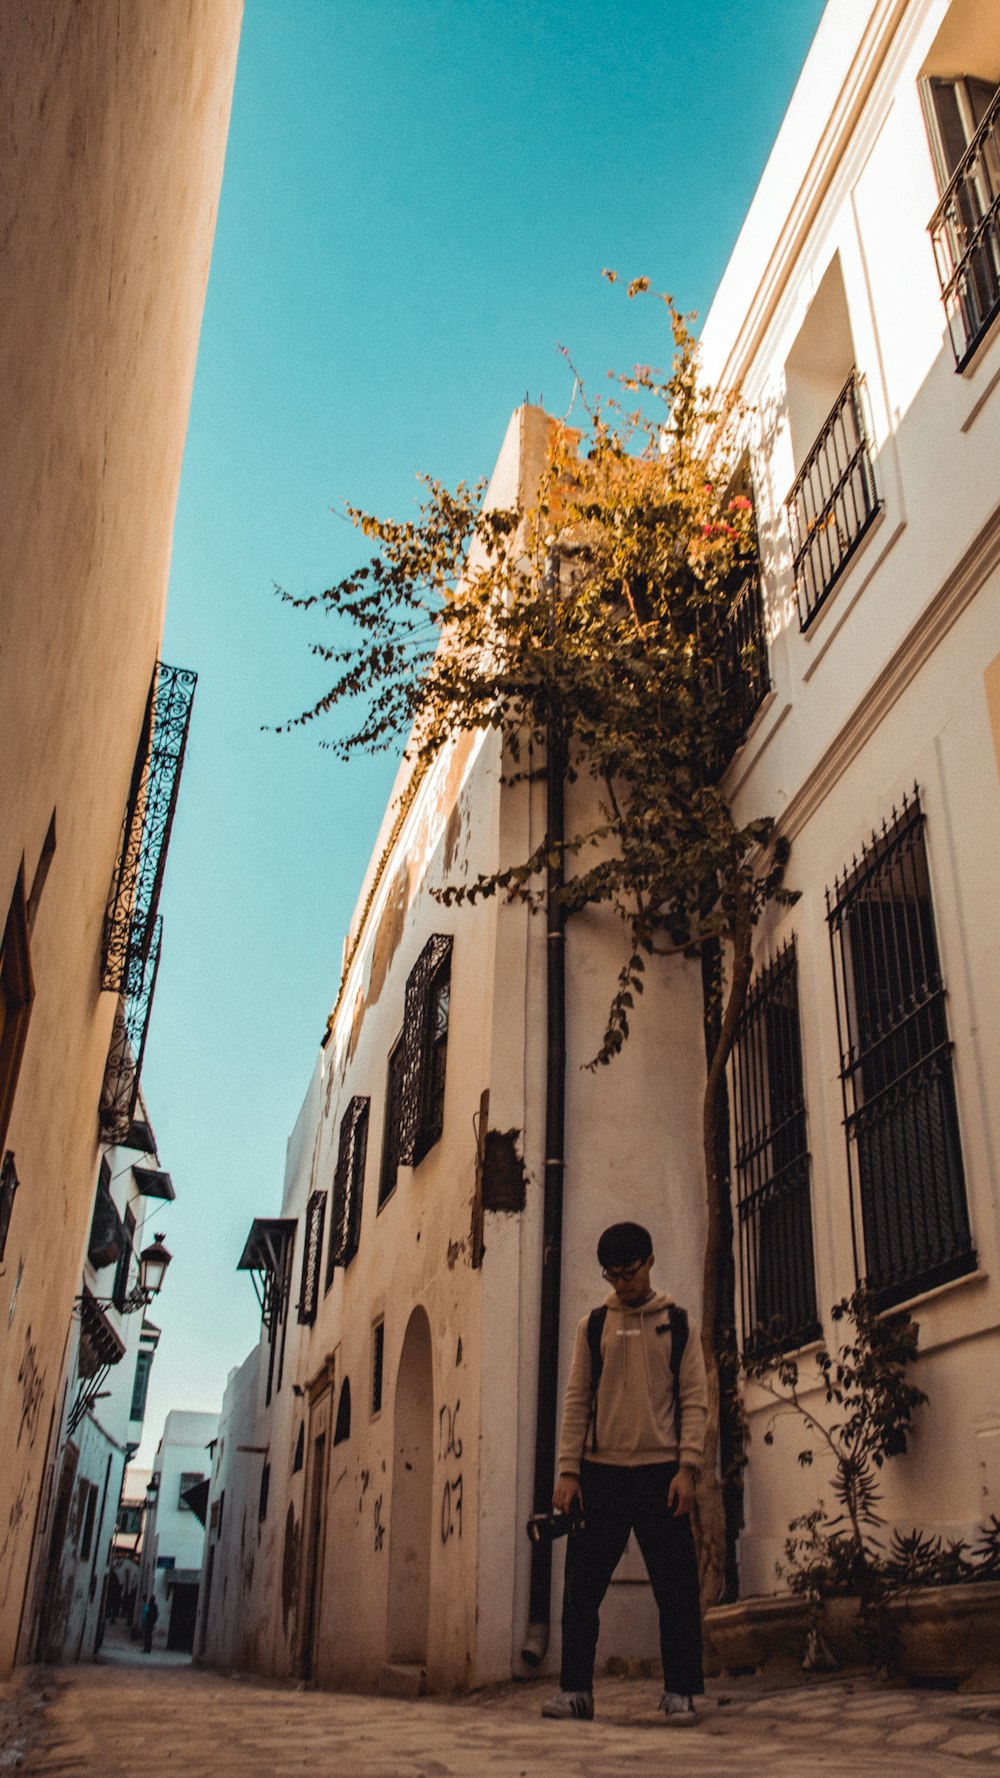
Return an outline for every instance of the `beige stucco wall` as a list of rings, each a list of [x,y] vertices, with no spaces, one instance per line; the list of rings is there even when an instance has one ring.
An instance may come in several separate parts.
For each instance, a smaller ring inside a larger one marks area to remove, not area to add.
[[[234,78],[242,0],[198,0],[180,7],[149,0],[57,0],[44,6],[16,0],[0,16],[5,103],[0,123],[0,232],[4,241],[4,306],[0,352],[0,473],[6,519],[0,535],[0,919],[5,915],[22,857],[29,889],[53,811],[58,842],[30,944],[36,994],[8,1141],[21,1181],[0,1281],[0,1422],[9,1429],[0,1466],[0,1674],[12,1663],[76,1276],[97,1174],[97,1105],[114,1008],[97,984],[102,920],[147,690],[159,647],[175,504]]]

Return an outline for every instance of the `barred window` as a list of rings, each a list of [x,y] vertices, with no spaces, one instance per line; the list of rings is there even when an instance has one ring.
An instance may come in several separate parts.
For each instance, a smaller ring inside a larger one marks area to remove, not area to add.
[[[437,933],[428,940],[407,981],[403,1041],[404,1054],[401,1085],[399,1162],[416,1167],[441,1136],[443,1125],[446,1057],[450,1006],[451,935]]]
[[[370,1101],[367,1097],[355,1096],[351,1100],[341,1122],[335,1179],[326,1275],[326,1289],[331,1288],[335,1267],[349,1265],[357,1251],[359,1245],[368,1135]]]
[[[889,1305],[973,1269],[976,1263],[969,1225],[944,987],[938,954],[925,840],[925,820],[916,789],[835,884],[827,899],[837,1003],[856,1265],[882,1305]]]
[[[311,1194],[307,1203],[304,1246],[298,1314],[298,1320],[301,1324],[312,1325],[315,1321],[317,1311],[322,1250],[327,1195],[325,1191],[316,1191]]]
[[[744,1345],[750,1348],[762,1340],[788,1347],[818,1336],[810,1192],[810,1159],[808,1151],[797,984],[797,958],[793,940],[753,980],[737,1033],[731,1066]]]
[[[384,1126],[378,1196],[378,1206],[382,1206],[395,1189],[400,1159],[402,1090],[404,1067],[404,1039],[401,1035],[390,1053],[387,1066]]]

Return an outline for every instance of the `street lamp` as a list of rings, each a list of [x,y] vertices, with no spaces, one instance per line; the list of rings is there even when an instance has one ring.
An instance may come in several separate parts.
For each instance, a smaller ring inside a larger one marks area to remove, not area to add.
[[[140,1252],[139,1259],[139,1276],[137,1282],[124,1298],[110,1297],[98,1297],[88,1292],[76,1298],[76,1307],[80,1307],[86,1302],[105,1308],[116,1308],[120,1314],[128,1314],[147,1307],[162,1288],[167,1268],[171,1262],[172,1256],[164,1243],[164,1234],[156,1233],[152,1243]]]
[[[145,1297],[147,1303],[160,1292],[168,1266],[171,1262],[172,1256],[164,1244],[164,1235],[158,1232],[154,1237],[154,1241],[140,1253],[139,1279],[138,1289]]]

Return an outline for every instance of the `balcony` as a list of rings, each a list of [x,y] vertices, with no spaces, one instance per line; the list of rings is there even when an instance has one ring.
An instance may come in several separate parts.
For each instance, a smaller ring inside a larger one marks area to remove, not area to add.
[[[801,630],[808,629],[852,557],[879,510],[864,413],[862,380],[853,368],[786,498],[792,542],[795,586]]]
[[[1000,311],[1000,90],[959,163],[929,225],[957,370],[964,370]]]

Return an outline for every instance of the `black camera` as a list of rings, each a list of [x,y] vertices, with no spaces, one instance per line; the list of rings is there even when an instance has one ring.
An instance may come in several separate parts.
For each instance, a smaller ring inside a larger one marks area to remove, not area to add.
[[[582,1512],[564,1513],[551,1511],[546,1513],[536,1513],[528,1520],[526,1528],[529,1539],[535,1544],[550,1543],[561,1537],[576,1533],[584,1527],[585,1521]]]

